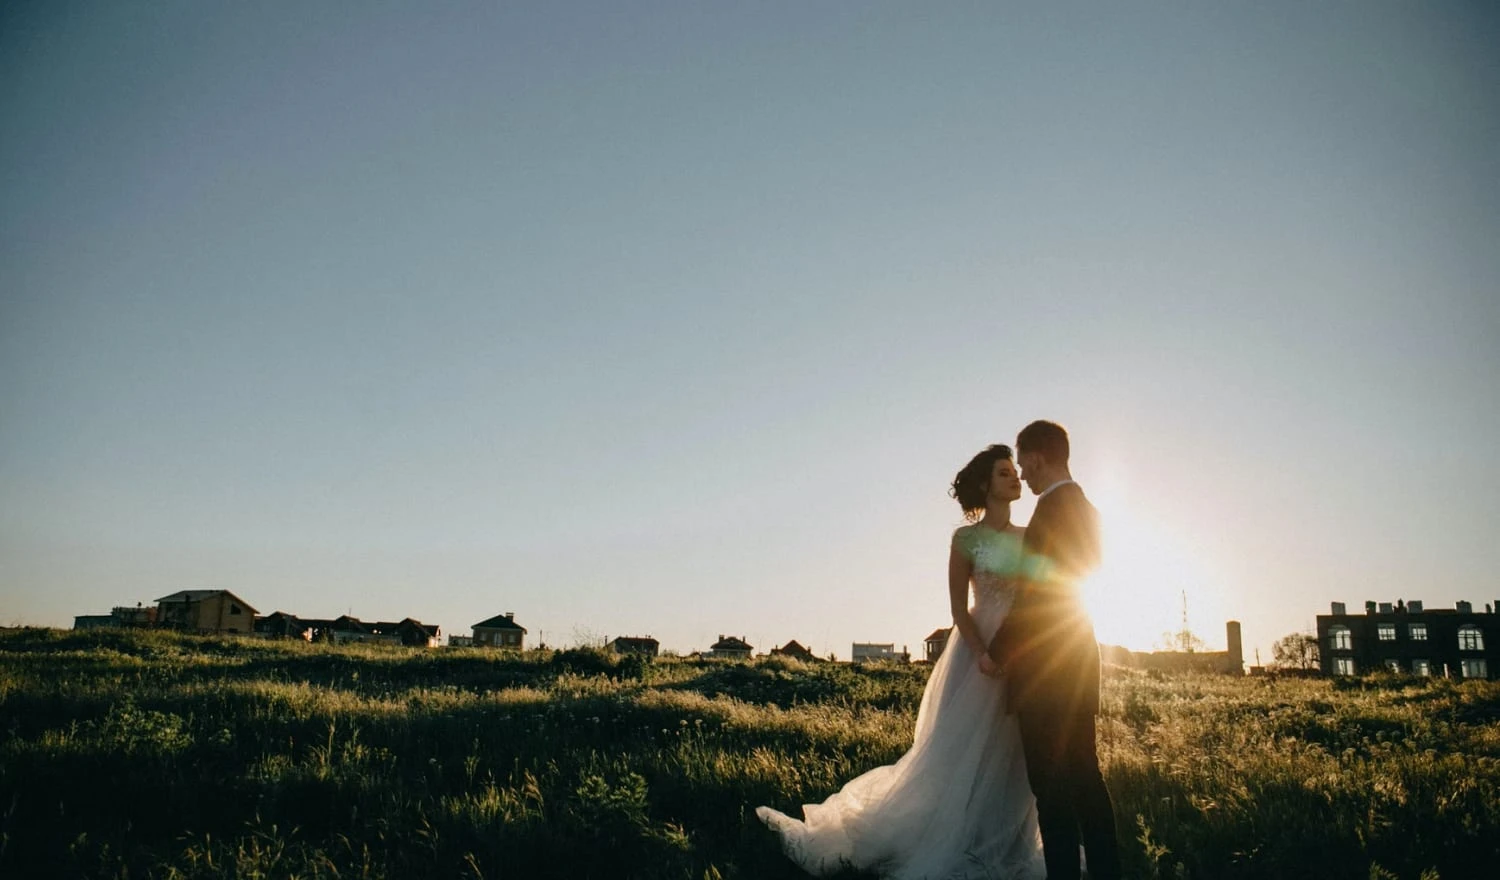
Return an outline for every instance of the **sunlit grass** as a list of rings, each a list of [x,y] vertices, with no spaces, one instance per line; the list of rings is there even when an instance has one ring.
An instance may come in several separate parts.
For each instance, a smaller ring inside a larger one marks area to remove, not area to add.
[[[895,760],[907,747],[926,673],[923,667],[623,659],[588,651],[507,653],[184,637],[166,633],[26,631],[0,635],[0,876],[155,877],[798,877],[751,813],[762,802],[788,810],[822,798],[865,769]],[[1386,678],[1360,682],[1173,677],[1117,671],[1107,679],[1099,743],[1134,877],[1468,877],[1500,856],[1500,685]]]

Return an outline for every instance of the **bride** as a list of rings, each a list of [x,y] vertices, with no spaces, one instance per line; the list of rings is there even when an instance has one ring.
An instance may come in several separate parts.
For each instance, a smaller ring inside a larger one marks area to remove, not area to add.
[[[786,854],[807,872],[827,876],[849,867],[903,880],[951,880],[955,878],[1044,878],[1045,874],[1034,798],[1029,788],[1016,718],[1004,711],[1004,684],[985,648],[1009,609],[1023,562],[1021,528],[1009,523],[1010,504],[1021,496],[1021,484],[1008,447],[994,444],[975,456],[955,477],[949,492],[960,504],[969,523],[954,532],[949,561],[949,591],[954,623],[946,648],[934,667],[920,703],[912,747],[893,765],[878,767],[854,779],[822,803],[803,805],[803,821],[762,805],[755,813],[777,835]],[[974,605],[967,605],[971,585]]]

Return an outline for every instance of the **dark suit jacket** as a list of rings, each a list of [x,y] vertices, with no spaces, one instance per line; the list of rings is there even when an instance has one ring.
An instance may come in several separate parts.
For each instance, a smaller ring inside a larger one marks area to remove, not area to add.
[[[1079,583],[1097,567],[1101,555],[1097,512],[1076,483],[1057,487],[1039,502],[1025,534],[1024,545],[1031,559],[1033,577],[1022,584],[1010,612],[990,644],[990,655],[1005,672],[1011,711],[1025,711],[1031,708],[1098,711],[1099,657],[1093,627],[1079,596]]]

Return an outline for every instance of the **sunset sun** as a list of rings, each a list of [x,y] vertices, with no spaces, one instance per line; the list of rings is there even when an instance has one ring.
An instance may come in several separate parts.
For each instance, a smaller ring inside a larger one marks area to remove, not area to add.
[[[1234,616],[1226,606],[1222,589],[1189,544],[1120,498],[1106,496],[1099,499],[1103,553],[1103,565],[1082,587],[1099,642],[1141,651],[1164,649],[1167,634],[1182,631],[1185,599],[1189,631],[1204,642],[1205,650],[1222,646],[1224,620]]]

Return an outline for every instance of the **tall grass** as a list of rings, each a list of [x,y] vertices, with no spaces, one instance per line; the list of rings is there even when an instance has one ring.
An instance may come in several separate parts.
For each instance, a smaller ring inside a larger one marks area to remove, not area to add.
[[[824,797],[862,770],[895,760],[907,746],[926,673],[923,667],[621,659],[593,651],[507,653],[202,638],[155,632],[26,630],[0,634],[0,876],[216,878],[505,877],[773,878],[798,876],[750,812],[762,802],[789,810]],[[1132,877],[1465,877],[1500,863],[1500,685],[1383,678],[1346,686],[1319,680],[1273,681],[1115,673],[1107,679],[1099,739]]]

